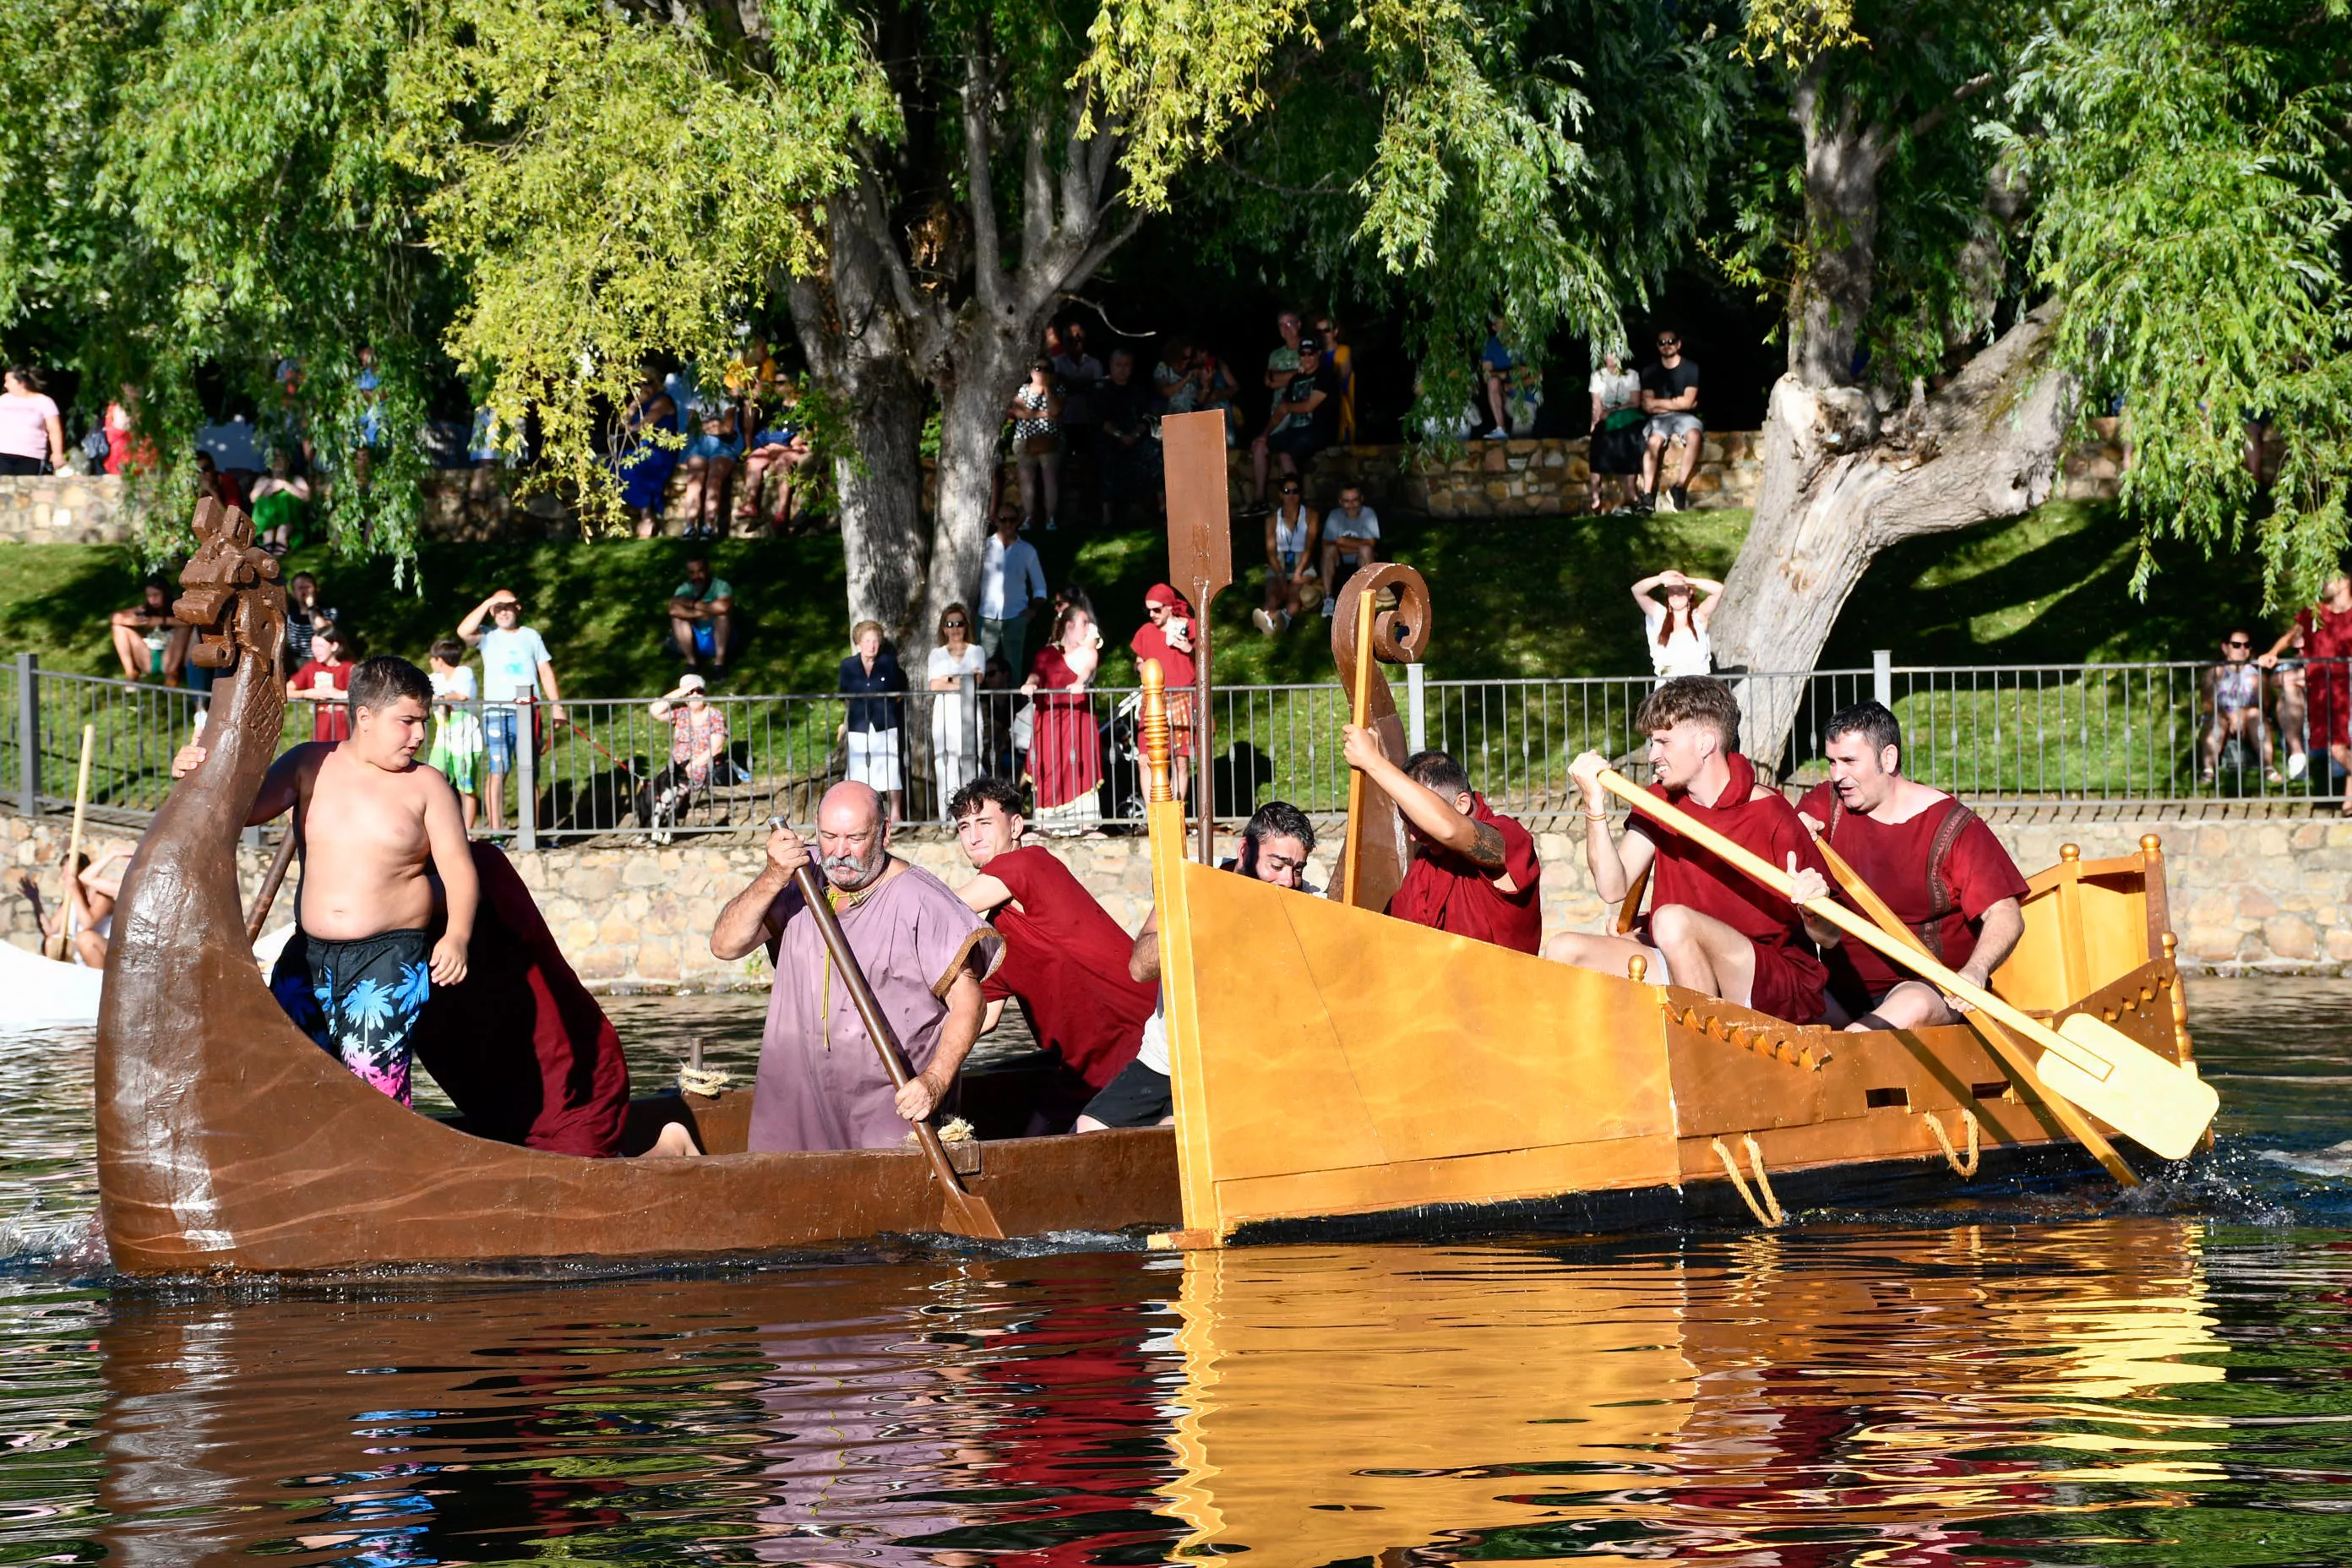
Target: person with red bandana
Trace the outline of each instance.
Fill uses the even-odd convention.
[[[1800,800],[1798,812],[1945,965],[1983,988],[2023,936],[2026,880],[1990,827],[1958,800],[1901,773],[1901,731],[1895,713],[1874,700],[1839,710],[1828,722],[1823,742],[1832,774]],[[1828,954],[1832,1019],[1852,1029],[1906,1029],[1956,1023],[1968,1005],[1897,969],[1874,949],[1847,941]]]
[[[1412,860],[1385,912],[1397,918],[1535,955],[1542,950],[1540,868],[1533,837],[1519,822],[1494,811],[1473,789],[1463,764],[1443,751],[1424,751],[1409,757],[1401,768],[1390,760],[1374,731],[1348,724],[1343,729],[1345,759],[1398,805],[1413,848]]]
[[[1622,900],[1643,870],[1654,867],[1650,913],[1633,937],[1569,933],[1554,940],[1549,955],[1574,965],[1622,975],[1635,953],[1646,957],[1650,980],[1672,983],[1802,1025],[1822,1018],[1827,973],[1814,944],[1837,933],[1798,906],[1828,891],[1823,863],[1804,824],[1780,792],[1759,780],[1751,761],[1737,751],[1739,711],[1729,688],[1710,677],[1666,679],[1646,700],[1634,722],[1648,736],[1654,793],[1770,863],[1784,865],[1798,881],[1795,902],[1773,894],[1675,830],[1636,813],[1622,837],[1612,837],[1601,774],[1610,764],[1599,752],[1585,752],[1569,768],[1585,795],[1586,852],[1599,898],[1612,904]]]

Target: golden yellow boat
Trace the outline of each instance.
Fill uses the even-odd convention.
[[[1685,989],[1579,969],[1409,923],[1339,900],[1302,897],[1187,858],[1182,812],[1156,777],[1149,814],[1174,1092],[1183,1226],[1161,1243],[1189,1248],[1259,1241],[1597,1229],[1747,1212],[1769,1226],[1793,1206],[1927,1196],[1979,1174],[2068,1171],[2091,1160],[2062,1119],[2086,1120],[1964,1026],[1862,1034],[1797,1026]],[[1997,996],[2054,1027],[2078,1013],[2104,1021],[2168,1064],[2193,1061],[2157,837],[2133,857],[2085,861],[2074,847],[2030,880],[2024,940],[1993,979]],[[1150,734],[1152,772],[1164,776],[1165,758]]]

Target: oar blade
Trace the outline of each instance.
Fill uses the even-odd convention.
[[[984,1200],[964,1189],[950,1188],[945,1196],[942,1213],[942,1227],[947,1233],[991,1240],[1005,1239],[1006,1234]]]
[[[2218,1092],[2191,1070],[2167,1060],[2100,1019],[2084,1013],[2067,1016],[2058,1030],[2072,1046],[2106,1068],[2105,1077],[2098,1076],[2063,1052],[2046,1048],[2036,1065],[2036,1072],[2051,1091],[2100,1118],[2166,1160],[2184,1159],[2194,1150],[2218,1110]]]

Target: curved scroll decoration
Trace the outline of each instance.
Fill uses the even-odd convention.
[[[1411,665],[1423,661],[1433,629],[1428,586],[1417,570],[1400,563],[1384,563],[1359,569],[1339,589],[1331,621],[1333,656],[1349,703],[1355,677],[1358,602],[1364,594],[1391,593],[1394,604],[1378,612],[1373,622],[1373,658],[1381,664]],[[1402,816],[1390,797],[1367,781],[1362,821],[1355,837],[1361,862],[1357,872],[1356,903],[1359,907],[1383,910],[1403,878],[1410,853]],[[1370,686],[1367,722],[1379,735],[1390,758],[1402,765],[1407,755],[1405,732],[1387,679],[1376,679]],[[1336,900],[1344,899],[1345,877],[1335,873],[1328,896]]]

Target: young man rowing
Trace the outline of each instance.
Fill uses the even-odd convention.
[[[1636,812],[1622,838],[1612,837],[1601,774],[1610,764],[1599,752],[1586,752],[1570,764],[1570,774],[1584,791],[1587,857],[1599,897],[1611,904],[1623,900],[1643,869],[1654,868],[1650,912],[1635,938],[1571,933],[1554,939],[1549,955],[1581,967],[1623,975],[1633,955],[1645,955],[1652,981],[1668,981],[1801,1025],[1822,1017],[1827,972],[1813,944],[1836,937],[1835,929],[1807,915],[1797,906],[1827,891],[1825,868],[1802,821],[1777,791],[1758,780],[1752,763],[1738,751],[1738,708],[1728,688],[1708,677],[1685,677],[1664,681],[1647,698],[1634,722],[1648,734],[1654,794],[1797,878],[1796,902],[1780,899],[1671,829]]]
[[[2025,930],[2021,904],[2028,884],[1989,826],[1954,797],[1902,775],[1901,731],[1894,713],[1875,701],[1864,701],[1843,709],[1830,719],[1825,742],[1832,776],[1802,798],[1797,810],[1942,963],[1989,990],[1991,973],[2013,951]],[[1900,971],[1876,951],[1853,941],[1833,947],[1829,957],[1831,1018],[1853,1029],[1906,1029],[1957,1022],[1964,1005]]]

